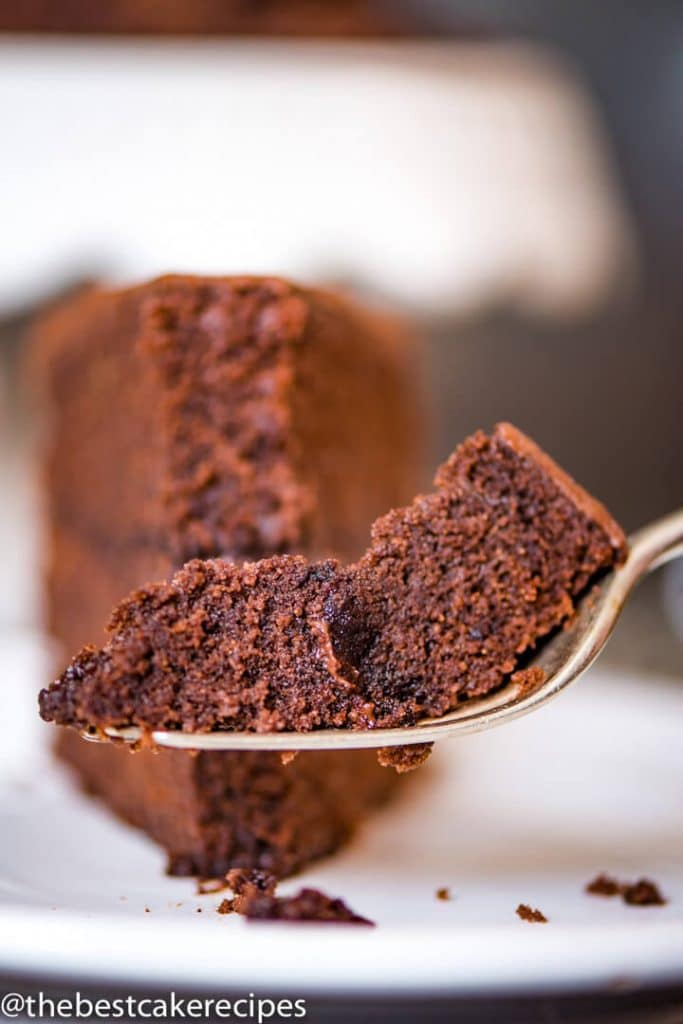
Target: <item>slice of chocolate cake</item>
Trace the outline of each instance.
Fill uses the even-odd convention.
[[[420,430],[410,346],[400,326],[327,293],[268,278],[205,278],[169,276],[126,290],[88,289],[46,314],[34,329],[31,369],[48,405],[46,480],[49,627],[65,652],[99,640],[110,608],[133,588],[170,575],[190,558],[257,559],[294,550],[312,557],[357,558],[366,545],[370,522],[387,507],[408,500],[419,482]],[[142,753],[87,742],[66,730],[59,739],[59,754],[74,766],[87,789],[103,797],[121,816],[144,828],[170,851],[172,870],[214,876],[235,865],[263,867],[282,875],[339,846],[359,818],[394,789],[393,773],[380,770],[371,754],[311,754],[283,767],[276,755]]]
[[[43,718],[81,729],[139,725],[142,729],[300,731],[324,727],[374,728],[413,724],[419,717],[441,715],[469,697],[485,694],[502,685],[520,667],[520,658],[573,613],[575,597],[625,554],[625,536],[606,511],[515,428],[503,423],[490,438],[480,432],[461,445],[435,476],[436,490],[375,522],[369,551],[354,565],[343,567],[333,560],[310,562],[299,556],[280,556],[240,566],[221,560],[191,561],[169,581],[137,591],[119,606],[109,623],[110,638],[104,648],[85,647],[55,684],[40,695]]]

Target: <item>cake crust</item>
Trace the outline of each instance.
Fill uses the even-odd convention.
[[[574,503],[589,519],[594,521],[606,534],[615,550],[621,555],[625,552],[626,542],[624,531],[601,502],[591,495],[530,438],[509,422],[501,422],[496,427],[494,437],[506,444],[523,457],[531,460],[541,467],[565,493],[570,501]]]

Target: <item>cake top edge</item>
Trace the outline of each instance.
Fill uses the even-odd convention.
[[[627,539],[625,533],[603,504],[590,494],[529,437],[511,423],[503,421],[495,425],[492,438],[510,447],[521,457],[530,459],[554,480],[557,485],[578,508],[601,528],[620,557],[624,557],[627,549]]]

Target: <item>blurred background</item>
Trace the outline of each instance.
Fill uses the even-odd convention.
[[[35,494],[27,448],[31,425],[17,384],[22,332],[33,311],[54,294],[95,277],[126,281],[165,271],[268,272],[341,283],[406,312],[423,341],[425,370],[434,425],[433,464],[474,428],[508,418],[533,435],[631,529],[680,505],[683,494],[681,293],[683,140],[683,21],[680,3],[663,0],[383,0],[174,0],[170,2],[0,1],[0,354],[2,373],[2,550],[6,568],[0,599],[0,620],[7,628],[34,622],[37,606],[35,579]],[[683,582],[676,566],[645,584],[606,656],[614,662],[681,675]]]

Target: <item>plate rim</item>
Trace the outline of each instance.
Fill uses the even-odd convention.
[[[239,929],[224,930],[225,922],[213,921],[212,926],[189,934],[186,922],[147,918],[141,923],[109,913],[50,912],[20,906],[0,909],[0,975],[30,974],[60,979],[197,988],[259,987],[276,991],[457,995],[530,991],[597,990],[659,985],[683,981],[683,921],[634,921],[631,925],[570,923],[534,929],[519,921],[500,925],[468,924],[456,932],[449,926],[383,926],[371,932],[349,926],[239,922]],[[192,935],[192,957],[187,956],[188,935]],[[310,958],[315,956],[316,974],[310,973]]]

